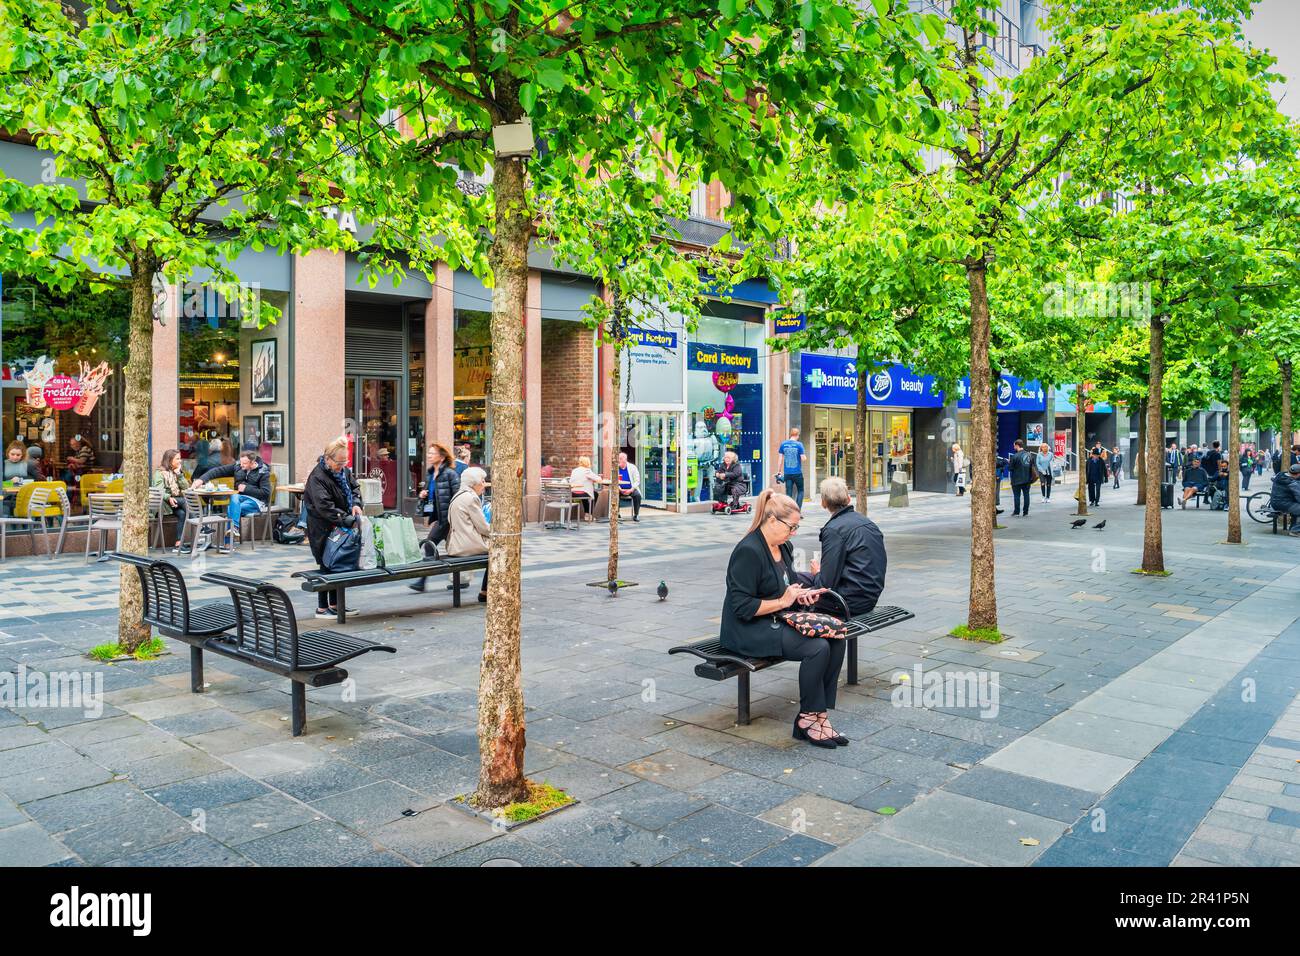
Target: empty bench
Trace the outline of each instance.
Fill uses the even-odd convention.
[[[453,577],[453,607],[461,607],[461,574],[477,570],[486,570],[488,566],[488,554],[457,557],[445,557],[389,567],[328,573],[317,570],[297,571],[291,576],[302,579],[302,590],[310,592],[337,591],[337,619],[339,623],[346,623],[345,589],[447,575]]]
[[[733,677],[737,678],[737,725],[750,724],[750,674],[784,662],[784,657],[760,658],[748,657],[725,648],[717,638],[710,638],[671,648],[669,654],[687,653],[701,658],[702,662],[695,665],[695,675],[714,681],[722,681]],[[890,606],[877,608],[866,614],[847,618],[847,685],[858,684],[857,638],[913,618],[915,614],[904,609]],[[837,598],[847,614],[847,606],[842,597],[834,592],[827,592]]]
[[[191,605],[181,571],[167,562],[114,551],[112,557],[136,567],[143,592],[144,620],[164,635],[190,645],[191,691],[203,693],[203,653],[211,652],[287,677],[292,682],[291,697],[292,736],[301,736],[305,723],[305,687],[320,687],[342,683],[349,673],[337,665],[371,651],[397,652],[395,648],[359,637],[330,631],[299,632],[292,604],[284,591],[272,585],[217,572],[203,575],[201,580],[229,588],[232,600]]]

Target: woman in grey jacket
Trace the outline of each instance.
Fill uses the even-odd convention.
[[[1053,479],[1052,467],[1054,460],[1054,456],[1046,443],[1040,446],[1035,461],[1035,465],[1040,481],[1040,494],[1043,501],[1050,500]]]

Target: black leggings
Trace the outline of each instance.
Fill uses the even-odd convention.
[[[1045,500],[1050,499],[1053,480],[1051,473],[1040,475],[1040,487],[1041,497]]]
[[[846,651],[846,642],[842,639],[812,638],[804,637],[789,626],[782,626],[782,656],[784,660],[799,661],[800,712],[821,713],[835,706],[838,679]]]

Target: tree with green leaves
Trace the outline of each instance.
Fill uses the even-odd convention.
[[[469,267],[492,283],[493,477],[494,512],[489,561],[491,573],[479,697],[480,778],[474,801],[481,807],[499,807],[527,796],[523,764],[525,729],[519,659],[519,575],[523,477],[522,354],[529,246],[538,239],[540,198],[614,168],[630,145],[650,139],[706,180],[719,179],[753,218],[770,223],[777,218],[760,186],[766,171],[780,166],[796,126],[814,123],[828,101],[851,113],[880,108],[881,79],[918,61],[915,38],[922,21],[895,0],[879,0],[867,11],[828,0],[806,0],[798,6],[772,0],[643,0],[615,5],[544,0],[331,0],[327,7],[301,1],[290,5],[318,36],[322,61],[357,66],[346,94],[357,117],[358,148],[350,180],[368,198],[375,227],[371,263],[375,269],[433,268],[435,259]],[[491,183],[481,200],[470,200],[457,188],[458,169],[480,173],[491,166]],[[829,123],[818,135],[825,148],[852,158],[844,132]]]
[[[330,169],[338,151],[331,104],[302,99],[301,77],[315,69],[309,43],[283,13],[261,5],[221,0],[182,8],[157,0],[121,4],[98,0],[72,7],[53,0],[11,0],[0,13],[8,41],[0,48],[0,129],[29,138],[37,149],[48,151],[52,164],[46,180],[33,185],[0,175],[0,270],[33,278],[63,294],[80,287],[124,290],[130,298],[125,374],[124,517],[119,548],[141,554],[147,549],[148,429],[152,382],[156,276],[175,282],[203,268],[224,285],[238,281],[226,264],[245,248],[307,249],[340,246],[349,239],[318,212],[330,201]],[[131,650],[147,637],[136,574],[123,565],[120,587],[119,643]],[[34,229],[15,224],[19,214],[35,215]]]

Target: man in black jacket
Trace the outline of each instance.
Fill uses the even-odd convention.
[[[1300,518],[1300,463],[1293,463],[1288,471],[1279,474],[1273,479],[1269,502],[1271,510],[1292,516],[1292,536],[1300,536],[1300,530],[1296,530],[1296,519]]]
[[[1100,506],[1100,493],[1102,486],[1106,480],[1106,466],[1101,457],[1101,447],[1094,447],[1086,464],[1086,478],[1089,504],[1093,506]]]
[[[1011,482],[1014,500],[1013,516],[1029,516],[1030,488],[1036,478],[1034,454],[1026,451],[1024,440],[1016,439],[1014,443],[1014,451],[1009,461]]]
[[[843,478],[831,477],[822,481],[819,487],[822,505],[832,515],[820,532],[821,556],[811,564],[812,573],[800,572],[800,581],[814,588],[830,588],[845,598],[852,616],[869,613],[875,606],[885,584],[887,560],[882,533],[873,521],[851,509],[850,493]],[[843,609],[835,599],[824,599],[815,606],[816,610],[842,617]]]
[[[202,473],[194,483],[195,488],[218,478],[233,478],[235,493],[231,494],[228,509],[232,535],[238,541],[242,518],[246,515],[265,512],[269,504],[271,493],[270,474],[268,466],[261,461],[258,446],[249,443],[243,449],[237,462],[213,468]]]

